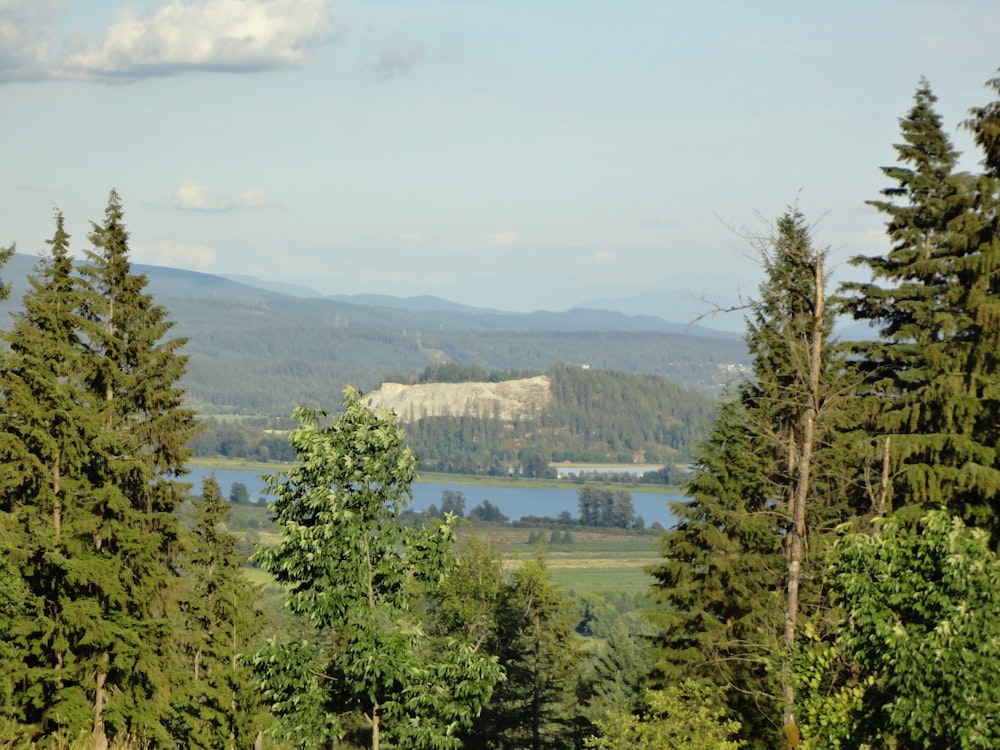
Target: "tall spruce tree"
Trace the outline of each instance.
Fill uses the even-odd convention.
[[[753,374],[723,406],[699,458],[699,467],[687,490],[692,500],[674,506],[680,522],[662,541],[663,562],[651,570],[656,598],[663,606],[654,616],[663,630],[660,640],[667,678],[694,671],[727,689],[749,740],[771,746],[768,727],[783,726],[790,737],[797,732],[791,669],[798,625],[803,616],[814,616],[822,594],[812,583],[811,573],[823,565],[824,535],[852,512],[839,498],[843,457],[834,444],[832,425],[840,407],[834,397],[840,365],[828,337],[832,319],[824,304],[823,252],[814,248],[809,227],[796,209],[785,213],[759,247],[766,277],[749,312],[747,343],[754,360]]]
[[[16,669],[16,718],[28,735],[76,737],[84,731],[98,750],[108,747],[109,738],[128,735],[157,744],[168,743],[170,680],[177,664],[173,652],[176,600],[182,585],[178,570],[180,527],[173,511],[186,495],[186,486],[176,480],[184,471],[185,443],[195,426],[193,414],[181,406],[181,391],[175,386],[184,366],[179,340],[163,340],[169,328],[165,313],[144,290],[145,278],[132,274],[120,201],[112,192],[104,224],[94,227],[89,265],[79,275],[74,273],[62,219],[59,215],[50,257],[38,266],[12,331],[4,336],[11,349],[3,360],[1,385],[4,401],[0,440],[5,469],[0,483],[0,506],[5,513],[5,533],[19,543],[16,566],[38,616],[21,621],[11,634],[20,651]]]
[[[16,541],[8,559],[17,568],[18,576],[33,605],[33,616],[18,620],[8,632],[19,656],[9,672],[17,685],[15,717],[27,735],[63,732],[73,736],[89,722],[89,700],[79,672],[73,668],[78,658],[75,646],[90,617],[80,582],[89,578],[86,530],[89,518],[86,507],[89,488],[83,475],[96,429],[84,381],[79,319],[80,287],[68,255],[69,243],[62,214],[58,214],[49,254],[37,264],[12,329],[2,335],[10,350],[0,366],[0,384],[4,399],[3,418],[0,422],[0,463],[5,464],[0,486],[0,505],[11,515],[10,538]]]
[[[82,305],[86,345],[83,372],[100,423],[86,468],[86,478],[91,487],[91,544],[104,574],[94,573],[89,596],[96,608],[86,639],[86,655],[79,660],[93,676],[93,736],[100,749],[111,735],[128,732],[155,742],[165,737],[169,714],[168,685],[178,663],[171,636],[176,624],[174,617],[182,586],[180,569],[181,537],[180,519],[174,512],[187,496],[188,485],[180,481],[189,453],[186,443],[197,427],[193,412],[182,405],[183,392],[178,386],[187,359],[178,352],[184,340],[166,338],[172,326],[165,311],[146,290],[147,278],[132,271],[121,202],[116,192],[111,191],[102,225],[94,224],[90,239],[93,246],[81,271],[86,287]],[[114,581],[107,576],[109,569],[117,571]]]
[[[872,454],[881,455],[883,483],[874,494],[879,515],[908,506],[931,507],[944,503],[970,523],[996,528],[997,518],[992,499],[1000,489],[1000,466],[995,447],[1000,436],[1000,398],[994,374],[999,364],[1000,329],[995,312],[997,242],[989,202],[994,200],[989,176],[976,180],[954,171],[958,156],[943,129],[929,84],[922,80],[908,115],[901,119],[902,142],[895,146],[900,164],[881,170],[895,184],[883,190],[884,199],[869,202],[887,217],[887,233],[893,244],[886,256],[860,256],[851,262],[869,269],[873,282],[845,284],[843,295],[854,318],[880,329],[878,341],[852,343],[855,363],[862,375],[868,430],[876,443]]]

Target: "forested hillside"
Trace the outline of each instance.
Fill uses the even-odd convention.
[[[503,476],[512,471],[535,476],[549,475],[551,461],[669,464],[668,473],[687,463],[716,405],[717,397],[697,389],[684,388],[663,377],[559,364],[546,371],[547,395],[544,405],[529,404],[517,418],[502,418],[487,406],[463,413],[460,408],[449,409],[447,414],[430,414],[421,405],[419,389],[414,392],[399,415],[409,444],[419,458],[422,470]],[[276,419],[222,420],[211,418],[193,442],[197,455],[266,460],[291,458],[285,440],[285,421]],[[508,381],[506,374],[475,367],[430,367],[414,379],[426,384],[441,376],[456,384],[457,373],[500,382]]]
[[[150,290],[175,318],[174,334],[187,339],[188,368],[182,380],[188,402],[200,415],[229,414],[287,417],[297,405],[326,405],[349,384],[368,392],[385,380],[415,377],[429,366],[446,362],[478,366],[484,370],[544,372],[558,362],[587,363],[596,368],[662,375],[682,385],[713,392],[747,362],[746,347],[738,336],[646,317],[597,311],[521,314],[455,309],[441,301],[439,309],[406,309],[349,302],[332,298],[301,298],[247,286],[217,276],[137,264],[136,269],[148,276]],[[5,309],[16,309],[35,258],[19,253],[8,262],[4,274],[14,287]],[[10,325],[7,316],[1,316],[0,327]]]

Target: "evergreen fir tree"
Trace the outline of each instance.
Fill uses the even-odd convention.
[[[176,624],[173,618],[182,586],[179,567],[181,546],[179,518],[174,512],[186,497],[188,486],[177,479],[186,472],[187,440],[197,428],[193,412],[182,406],[182,392],[177,385],[187,360],[177,352],[185,341],[166,338],[171,326],[166,313],[145,290],[147,279],[132,272],[121,203],[117,193],[111,191],[103,224],[93,226],[88,262],[80,271],[87,286],[83,301],[85,349],[83,373],[97,413],[99,430],[92,443],[85,478],[92,488],[89,511],[91,520],[90,543],[94,558],[86,597],[96,610],[87,629],[85,653],[79,655],[80,666],[93,676],[94,740],[99,749],[110,735],[128,732],[155,742],[164,739],[169,711],[169,681],[178,664],[171,637]]]
[[[188,631],[184,639],[191,683],[180,706],[183,716],[185,747],[210,750],[251,748],[262,728],[260,720],[264,712],[260,695],[249,661],[252,642],[262,629],[262,615],[252,606],[257,595],[240,570],[244,561],[237,547],[236,537],[224,529],[231,512],[215,479],[210,477],[203,480],[201,499],[194,502],[192,537],[186,568],[191,578],[191,592],[185,608]]]
[[[675,506],[680,524],[662,539],[663,562],[652,569],[655,595],[663,606],[653,616],[661,627],[662,668],[668,680],[693,672],[726,688],[748,738],[769,746],[767,727],[782,724],[795,731],[794,694],[790,672],[799,620],[815,614],[822,594],[811,582],[810,572],[822,568],[826,533],[852,513],[841,498],[843,478],[848,475],[832,426],[841,406],[833,397],[841,366],[828,339],[832,319],[823,304],[823,252],[816,250],[802,215],[794,208],[779,218],[774,232],[759,245],[766,277],[749,315],[747,343],[754,360],[753,377],[739,386],[733,398],[722,406],[710,436],[703,446],[696,473],[687,488],[692,500]],[[779,722],[777,706],[784,706]]]
[[[91,736],[96,750],[105,750],[111,737],[127,735],[156,744],[168,743],[170,679],[177,673],[174,640],[176,604],[183,582],[179,575],[180,525],[173,511],[186,495],[186,486],[176,479],[184,472],[185,443],[195,426],[193,414],[181,406],[181,392],[176,386],[185,362],[177,353],[180,340],[162,340],[169,328],[165,313],[144,290],[145,280],[131,272],[120,202],[112,192],[105,223],[90,235],[95,248],[82,275],[74,275],[61,215],[58,219],[50,257],[38,266],[12,331],[3,336],[9,345],[0,376],[5,408],[0,423],[0,450],[5,470],[0,478],[0,508],[3,512],[3,547],[17,550],[10,560],[38,615],[20,620],[10,633],[18,655],[11,674],[15,679],[15,717],[29,735]]]
[[[691,500],[672,504],[678,525],[663,535],[661,542],[662,561],[651,570],[658,607],[649,616],[661,631],[655,640],[660,654],[657,668],[666,684],[674,684],[687,677],[706,679],[725,689],[731,709],[744,720],[745,730],[763,737],[770,732],[777,712],[778,686],[770,658],[776,651],[780,631],[784,559],[780,519],[775,513],[775,489],[768,474],[772,466],[761,455],[759,438],[740,392],[723,401],[711,432],[696,457],[696,470],[685,491]]]
[[[58,215],[49,255],[38,264],[12,329],[2,335],[10,350],[0,366],[0,384],[4,399],[3,419],[0,423],[0,461],[5,467],[0,483],[0,506],[9,514],[10,564],[17,569],[21,586],[38,608],[34,617],[20,619],[10,628],[11,644],[19,654],[9,673],[16,684],[16,718],[30,732],[46,734],[66,729],[72,736],[88,722],[88,696],[73,666],[77,658],[73,640],[85,631],[90,614],[81,602],[80,575],[87,577],[86,564],[81,564],[81,528],[87,526],[86,500],[88,488],[82,476],[95,432],[95,417],[88,411],[80,348],[79,283],[74,277],[62,213]]]
[[[1000,436],[1000,389],[996,375],[1000,366],[1000,306],[996,301],[1000,286],[996,279],[1000,256],[997,232],[994,178],[988,174],[976,179],[954,172],[958,155],[943,130],[930,87],[924,80],[915,94],[913,107],[901,121],[902,143],[895,145],[900,164],[882,170],[896,184],[882,191],[887,199],[870,202],[888,217],[887,232],[894,245],[885,256],[858,257],[852,262],[869,268],[873,283],[846,285],[847,307],[856,318],[879,328],[880,341],[853,343],[856,365],[864,377],[863,393],[869,417],[867,428],[883,448],[883,486],[878,489],[876,509],[880,514],[907,506],[932,507],[943,503],[969,523],[988,527],[995,533],[1000,529],[994,499],[1000,490],[1000,462],[996,450]],[[972,126],[983,146],[989,141],[986,108]]]
[[[542,559],[527,560],[502,587],[497,604],[495,635],[486,644],[487,651],[497,656],[507,678],[498,685],[492,700],[476,723],[469,741],[469,746],[538,750],[576,747],[579,727],[574,726],[580,715],[577,704],[577,691],[582,676],[579,666],[582,656],[575,634],[570,626],[565,598],[549,577]]]

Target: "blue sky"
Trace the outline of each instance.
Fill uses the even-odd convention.
[[[720,300],[753,291],[760,276],[747,235],[760,234],[792,202],[815,223],[816,243],[830,248],[841,279],[849,256],[885,251],[881,217],[863,204],[885,186],[878,167],[893,163],[899,125],[921,76],[929,79],[950,132],[972,170],[978,158],[959,124],[968,108],[990,101],[983,84],[1000,68],[1000,3],[993,1],[728,1],[464,0],[458,1],[186,0],[0,0],[0,242],[36,254],[52,234],[54,206],[63,211],[76,248],[84,248],[90,221],[99,221],[112,186],[124,201],[135,261],[304,284],[322,293],[432,294],[461,303],[512,310],[563,309],[587,299],[663,291]]]

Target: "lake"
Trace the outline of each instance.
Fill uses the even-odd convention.
[[[513,520],[529,515],[555,517],[565,510],[575,517],[578,513],[578,486],[574,485],[564,488],[537,488],[508,485],[500,486],[472,485],[444,482],[417,482],[413,483],[413,500],[409,507],[420,512],[433,504],[440,506],[442,493],[446,490],[461,491],[466,498],[466,512],[487,499]],[[264,495],[264,484],[256,471],[214,470],[194,466],[186,479],[194,484],[194,491],[199,491],[203,476],[214,474],[224,496],[228,497],[233,483],[243,483],[247,488],[252,501]],[[643,518],[647,526],[657,521],[667,529],[676,522],[667,504],[682,499],[682,495],[647,493],[631,491],[635,514]]]

